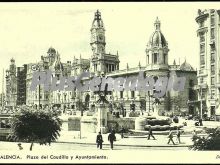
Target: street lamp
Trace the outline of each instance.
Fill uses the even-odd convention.
[[[150,111],[151,106],[150,108],[151,101],[150,98],[154,96],[151,94],[150,95],[150,91],[148,91],[149,103],[149,113]]]

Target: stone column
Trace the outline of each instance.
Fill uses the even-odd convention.
[[[101,104],[98,104],[96,105],[98,109],[97,114],[98,112],[97,117],[97,132],[101,131],[102,134],[105,133],[103,134],[107,133],[107,108],[105,104],[99,103]]]

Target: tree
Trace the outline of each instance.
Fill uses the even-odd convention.
[[[193,139],[194,144],[188,148],[192,149],[190,150],[220,150],[220,127],[216,128],[210,128],[206,130],[206,133],[209,135],[206,137],[194,136]]]
[[[31,152],[34,143],[38,143],[41,145],[51,144],[51,142],[56,140],[60,135],[59,132],[61,128],[62,123],[58,116],[58,114],[53,112],[49,110],[37,110],[31,109],[25,108],[27,109],[22,109],[19,114],[15,115],[13,119],[12,120],[12,133],[10,137],[14,137],[12,138],[16,141],[30,142],[31,143],[30,150]]]

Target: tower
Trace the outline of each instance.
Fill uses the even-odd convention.
[[[92,60],[91,58],[92,65],[91,65],[93,73],[94,72],[101,72],[105,70],[104,66],[104,62],[101,59],[103,58],[105,51],[105,44],[106,46],[105,39],[105,30],[103,22],[101,18],[101,13],[97,10],[95,13],[94,19],[92,23],[91,32],[91,43],[90,43],[92,51]]]
[[[92,54],[90,67],[90,71],[96,73],[96,74],[105,73],[111,72],[119,69],[119,58],[118,53],[117,51],[117,55],[109,54],[106,53],[105,46],[106,45],[105,38],[105,30],[103,21],[101,17],[101,13],[97,10],[95,13],[93,23],[92,21],[92,26],[90,30],[91,32],[91,39],[90,46],[91,44]]]
[[[147,45],[146,52],[146,65],[147,69],[168,69],[168,53],[169,49],[168,48],[168,44],[164,36],[161,31],[161,24],[157,16],[154,26],[155,30],[151,36],[149,41]]]
[[[91,42],[90,44],[92,48],[93,56],[96,57],[101,57],[99,56],[103,53],[105,53],[105,47],[106,43],[105,42],[105,30],[103,22],[101,18],[101,13],[97,10],[95,13],[95,15],[92,25],[90,32],[91,30]]]

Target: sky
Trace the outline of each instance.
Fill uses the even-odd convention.
[[[2,84],[3,69],[5,70],[9,68],[11,58],[14,58],[17,67],[27,63],[38,62],[41,56],[46,54],[48,48],[52,46],[59,52],[62,62],[72,61],[75,55],[78,59],[81,53],[82,58],[90,58],[92,53],[90,45],[90,30],[95,11],[99,9],[103,20],[106,31],[106,53],[116,54],[118,50],[120,62],[120,69],[125,69],[127,62],[130,67],[137,67],[140,60],[142,66],[146,66],[146,56],[145,49],[151,35],[154,31],[154,22],[157,16],[161,22],[161,30],[167,40],[169,49],[168,62],[172,65],[174,58],[178,64],[183,63],[185,59],[196,69],[198,67],[199,55],[198,51],[199,43],[196,32],[198,26],[195,20],[198,9],[215,8],[220,3],[195,2],[191,3],[181,2],[183,3],[171,2],[120,2],[114,3],[92,2],[88,3],[78,2],[67,2],[63,3],[59,2],[47,3],[38,2],[34,3],[22,3],[0,3],[0,75],[1,79],[0,83]]]

